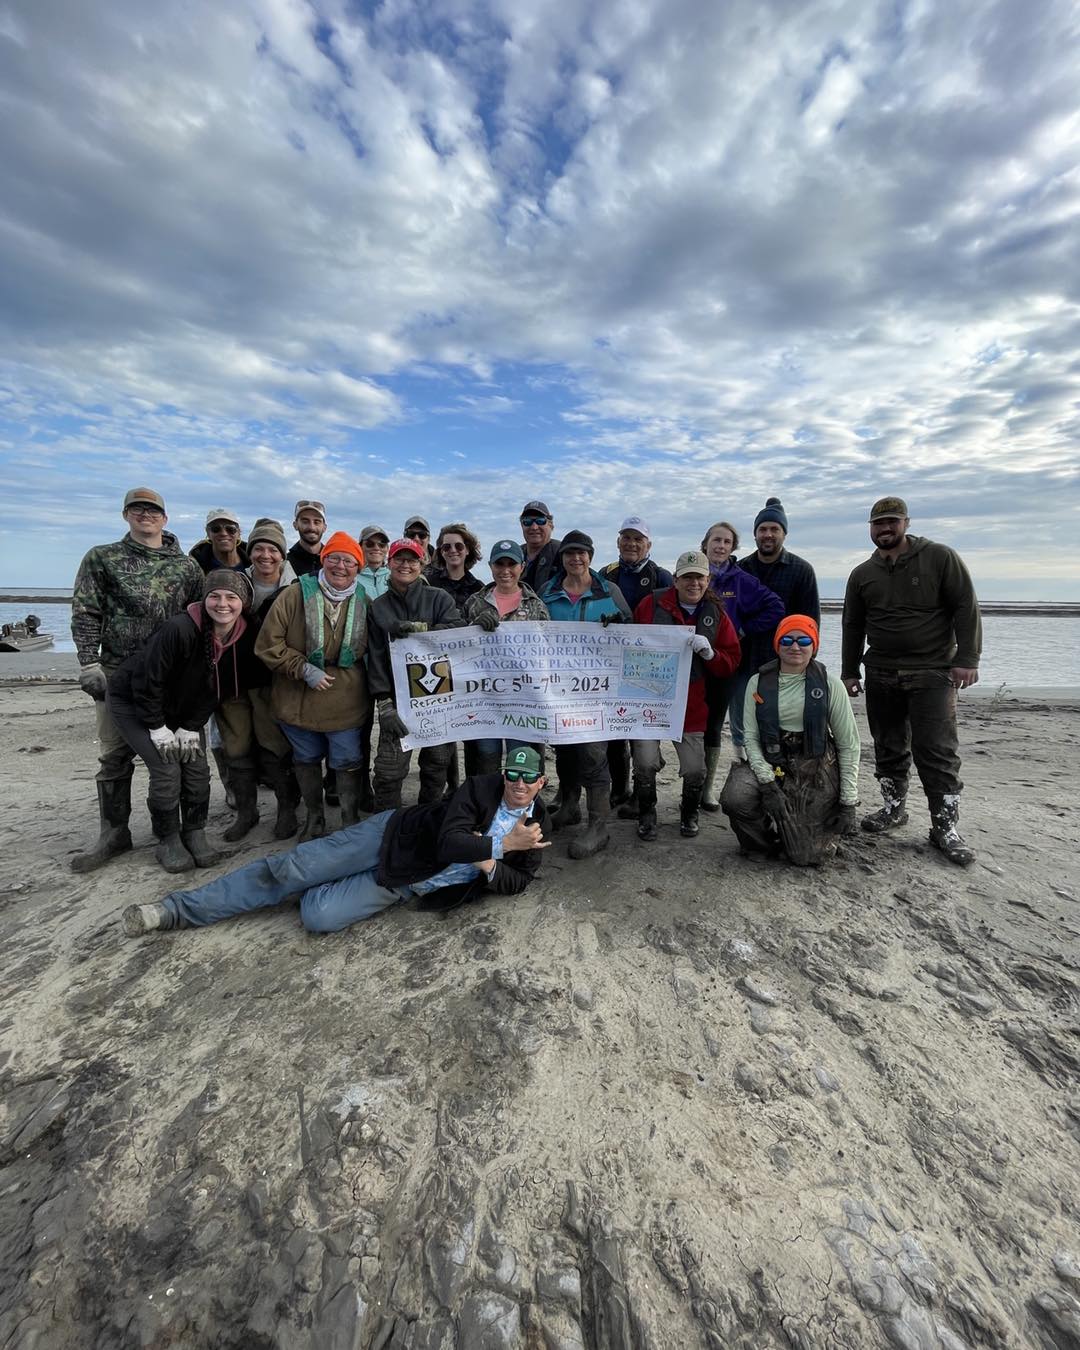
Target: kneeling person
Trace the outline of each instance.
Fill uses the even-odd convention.
[[[772,642],[779,660],[765,664],[747,685],[744,707],[747,761],[732,765],[720,802],[742,847],[747,852],[785,853],[790,861],[802,866],[818,864],[830,853],[834,835],[854,832],[860,748],[858,731],[843,685],[814,659],[819,643],[818,626],[808,615],[790,615],[779,623]]]
[[[225,918],[280,903],[289,896],[301,892],[301,921],[312,932],[335,932],[406,899],[423,897],[424,907],[444,910],[486,894],[511,895],[521,892],[539,872],[547,814],[539,794],[545,782],[537,752],[522,746],[509,752],[501,772],[468,778],[450,799],[382,813],[325,837],[310,841],[286,853],[256,861],[197,890],[172,892],[159,903],[129,906],[123,913],[124,932],[134,937],[152,930],[208,925]]]

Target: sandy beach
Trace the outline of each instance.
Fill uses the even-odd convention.
[[[644,845],[622,821],[606,854],[575,864],[558,835],[540,882],[520,897],[431,916],[406,905],[338,936],[307,936],[291,905],[207,930],[124,939],[117,918],[128,902],[159,898],[170,886],[153,858],[142,767],[135,778],[134,851],[89,877],[73,876],[66,861],[95,837],[93,712],[61,656],[0,670],[3,793],[0,887],[7,988],[0,1038],[0,1345],[6,1350],[59,1347],[242,1347],[246,1350],[486,1350],[504,1347],[910,1347],[914,1350],[1080,1345],[1080,1093],[1079,690],[961,699],[965,835],[980,855],[970,870],[955,869],[927,846],[924,801],[913,791],[911,824],[881,841],[859,834],[826,869],[808,871],[740,858],[722,815],[706,816],[697,840],[679,839],[673,754],[662,780],[660,841]],[[226,867],[269,851],[272,813],[264,796],[262,821]],[[877,800],[862,704],[864,805]],[[215,778],[209,833],[217,841],[229,818]]]

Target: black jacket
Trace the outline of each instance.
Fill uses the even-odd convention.
[[[474,594],[483,589],[484,585],[470,570],[466,570],[464,576],[459,580],[452,579],[444,568],[433,568],[425,575],[429,585],[444,590],[449,594],[460,611],[464,613],[466,601]]]
[[[534,559],[526,562],[521,579],[539,595],[550,579],[559,569],[558,551],[561,540],[552,537]]]
[[[767,564],[759,559],[756,552],[738,561],[739,568],[753,576],[777,595],[783,602],[785,615],[802,614],[811,618],[820,626],[820,606],[817,580],[813,566],[806,560],[784,548],[780,552],[775,562]],[[748,634],[744,639],[744,648],[747,653],[749,670],[754,671],[774,657],[772,642],[773,632]]]
[[[463,626],[465,622],[447,591],[418,580],[411,584],[403,596],[391,588],[371,603],[368,613],[368,688],[372,700],[393,697],[394,688],[389,646],[389,628],[398,620],[423,621],[430,630],[447,629]]]
[[[211,541],[204,539],[195,545],[189,552],[189,556],[195,560],[206,574],[214,570],[225,566],[215,558]],[[232,570],[238,570],[250,566],[250,561],[245,541],[240,540],[237,546],[240,562]]]
[[[504,793],[502,773],[468,777],[450,799],[396,811],[385,829],[376,880],[390,890],[428,879],[453,863],[476,863],[492,858],[492,839],[483,835],[495,816]],[[523,852],[511,852],[497,863],[490,881],[481,873],[473,881],[438,889],[421,901],[423,908],[443,910],[487,894],[511,895],[520,893],[538,874],[544,853],[535,849]],[[539,795],[534,800],[527,819],[539,823],[546,833],[547,811]]]
[[[208,662],[203,632],[187,611],[168,619],[141,648],[122,663],[109,679],[109,696],[132,706],[139,720],[147,727],[200,730],[220,703],[250,688],[261,664],[253,654],[255,632],[249,626],[222,654],[216,670]]]
[[[317,573],[321,567],[320,553],[310,553],[298,539],[288,551],[287,558],[297,578],[310,574]]]

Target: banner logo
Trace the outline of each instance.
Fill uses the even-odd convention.
[[[454,688],[452,668],[448,658],[439,658],[427,664],[417,661],[407,663],[406,668],[410,698],[418,700],[451,694]]]

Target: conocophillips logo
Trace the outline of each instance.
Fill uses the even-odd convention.
[[[410,698],[418,700],[450,694],[454,689],[452,667],[448,658],[443,657],[427,663],[416,661],[407,663],[406,668]]]

